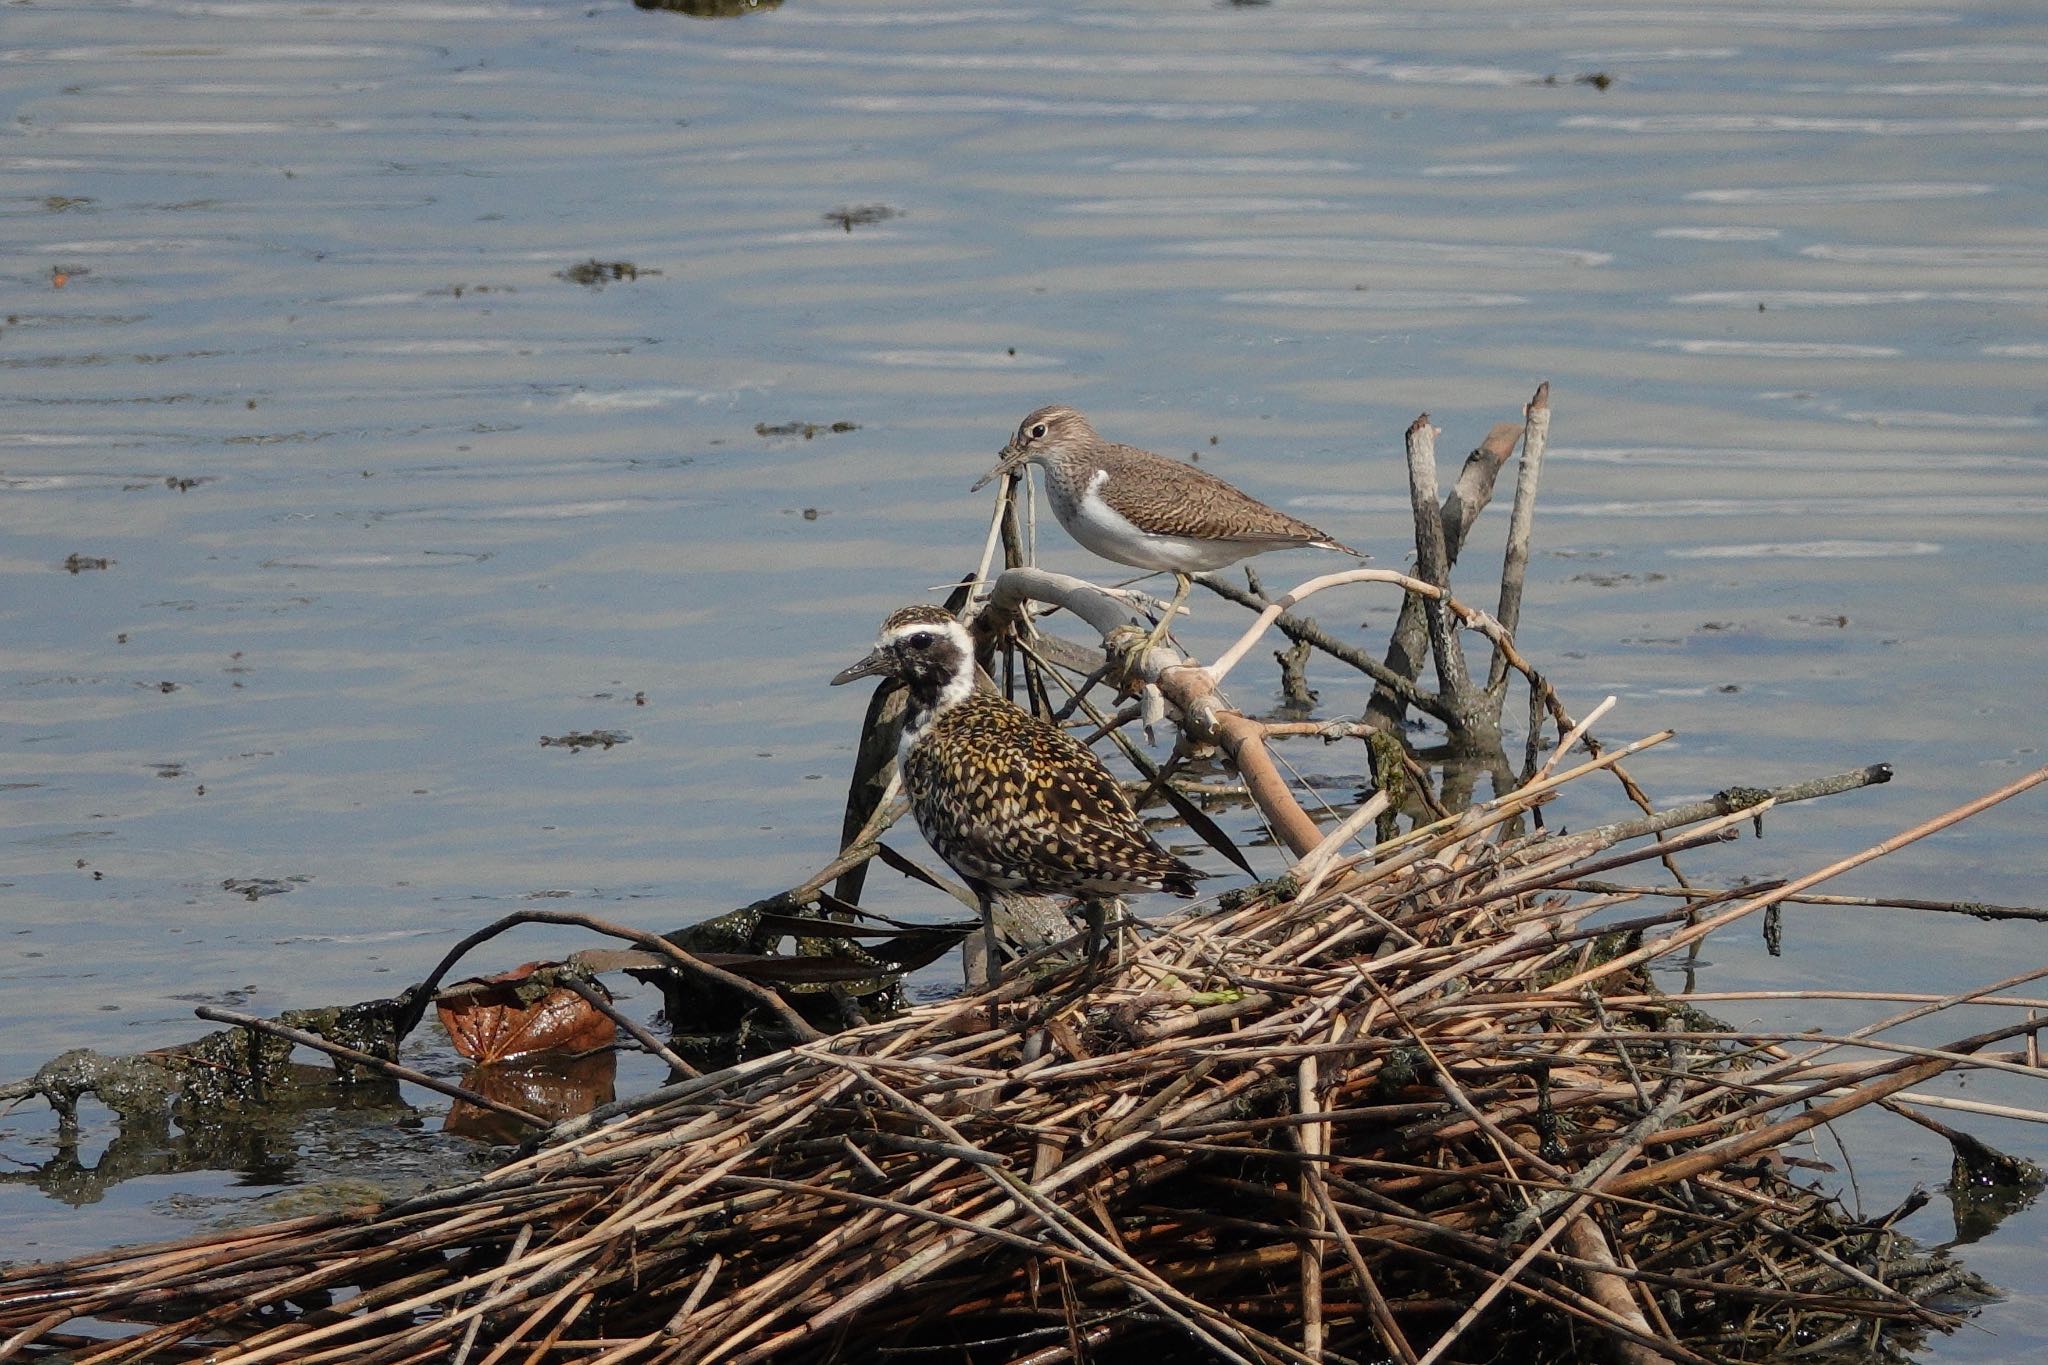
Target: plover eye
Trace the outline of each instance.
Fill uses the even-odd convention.
[[[1045,423],[1037,423],[1032,426],[1028,434],[1031,439],[1041,439],[1045,437],[1047,433],[1047,428]]]

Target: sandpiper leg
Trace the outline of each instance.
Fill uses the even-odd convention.
[[[1076,984],[1075,995],[1084,995],[1092,990],[1097,980],[1103,943],[1106,916],[1104,902],[1093,897],[1087,897],[1079,903],[1084,917],[1086,932],[1083,949],[1083,971]]]
[[[1149,650],[1163,643],[1170,633],[1174,622],[1191,589],[1192,580],[1188,575],[1175,573],[1176,585],[1176,594],[1145,642],[1143,650]]]
[[[1121,897],[1111,897],[1106,900],[1088,899],[1081,902],[1087,933],[1084,950],[1084,970],[1077,987],[1078,992],[1083,994],[1092,989],[1098,978],[1107,934],[1115,933],[1115,968],[1120,971],[1123,965],[1125,908]]]
[[[994,901],[992,896],[984,895],[980,898],[984,957],[984,989],[988,994],[988,1024],[991,1030],[1001,1027],[996,993],[1002,982],[1002,967],[994,913]]]

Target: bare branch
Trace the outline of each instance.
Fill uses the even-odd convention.
[[[1435,459],[1435,438],[1438,432],[1424,412],[1408,428],[1406,440],[1409,479],[1416,534],[1418,576],[1448,594],[1450,562],[1440,507]],[[1425,599],[1424,609],[1441,692],[1460,713],[1467,710],[1470,699],[1471,683],[1463,652],[1447,611]]]
[[[1525,410],[1522,456],[1504,556],[1499,603],[1496,616],[1510,636],[1517,629],[1532,540],[1535,505],[1549,426],[1549,382],[1541,383]],[[1497,716],[1508,673],[1508,660],[1496,649],[1490,665],[1487,689]]]

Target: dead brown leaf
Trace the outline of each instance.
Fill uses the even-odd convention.
[[[572,991],[558,986],[550,988],[530,979],[537,969],[559,964],[531,962],[495,976],[457,983],[436,999],[437,1014],[460,1054],[485,1064],[542,1051],[583,1052],[612,1045],[617,1034],[614,1022]]]

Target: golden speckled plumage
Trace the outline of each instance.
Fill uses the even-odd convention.
[[[1028,714],[994,693],[976,691],[973,643],[962,625],[945,611],[927,606],[902,609],[888,617],[873,652],[832,679],[835,684],[881,673],[898,678],[909,692],[898,759],[917,825],[934,850],[985,899],[990,889],[1097,897],[1159,888],[1190,896],[1201,873],[1160,847],[1144,828],[1117,783],[1093,752],[1058,726]]]
[[[904,780],[920,830],[938,853],[962,876],[1000,889],[1081,895],[1111,895],[1158,888],[1193,895],[1193,869],[1157,845],[1143,827],[1116,782],[1091,751],[1058,727],[1032,716],[992,693],[975,692],[937,714],[900,756]]]

